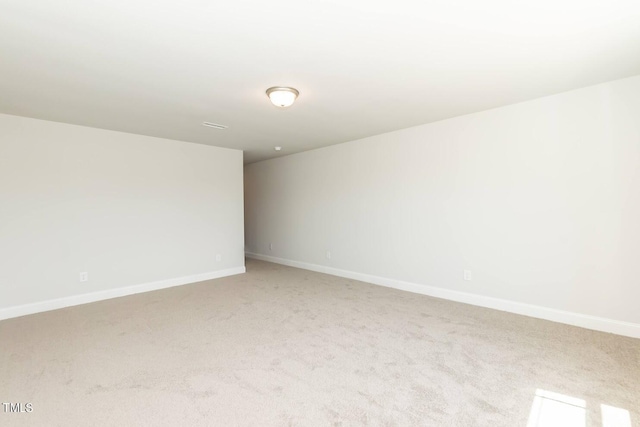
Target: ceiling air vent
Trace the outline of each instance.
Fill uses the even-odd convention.
[[[228,126],[223,125],[210,122],[203,122],[202,125],[205,126],[221,130],[226,129]]]

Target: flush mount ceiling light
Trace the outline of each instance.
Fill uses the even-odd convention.
[[[278,146],[277,146],[273,148],[275,149],[273,150],[277,151],[281,151],[282,147]]]
[[[272,87],[267,89],[266,93],[269,98],[274,105],[278,107],[285,108],[291,106],[297,98],[299,94],[298,90],[290,87]]]

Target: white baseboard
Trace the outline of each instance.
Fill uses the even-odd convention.
[[[65,297],[17,306],[0,309],[0,320],[12,318],[42,312],[99,301],[119,297],[157,290],[209,280],[245,273],[246,270],[244,266],[235,268],[169,279],[95,292]]]
[[[599,331],[611,333],[640,339],[640,324],[632,323],[550,308],[502,299],[430,286],[339,269],[330,267],[247,252],[247,257],[294,267],[333,275],[434,297],[523,315],[557,322]]]

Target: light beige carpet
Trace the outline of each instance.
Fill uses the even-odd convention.
[[[408,293],[354,281],[248,259],[247,274],[24,317],[0,322],[0,401],[32,403],[32,413],[5,413],[0,405],[0,426],[360,426],[558,426],[640,427],[640,341]]]

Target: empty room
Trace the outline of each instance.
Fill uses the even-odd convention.
[[[640,2],[635,0],[443,1],[322,0],[318,1],[98,0],[0,0],[0,426],[339,426],[640,427]]]

